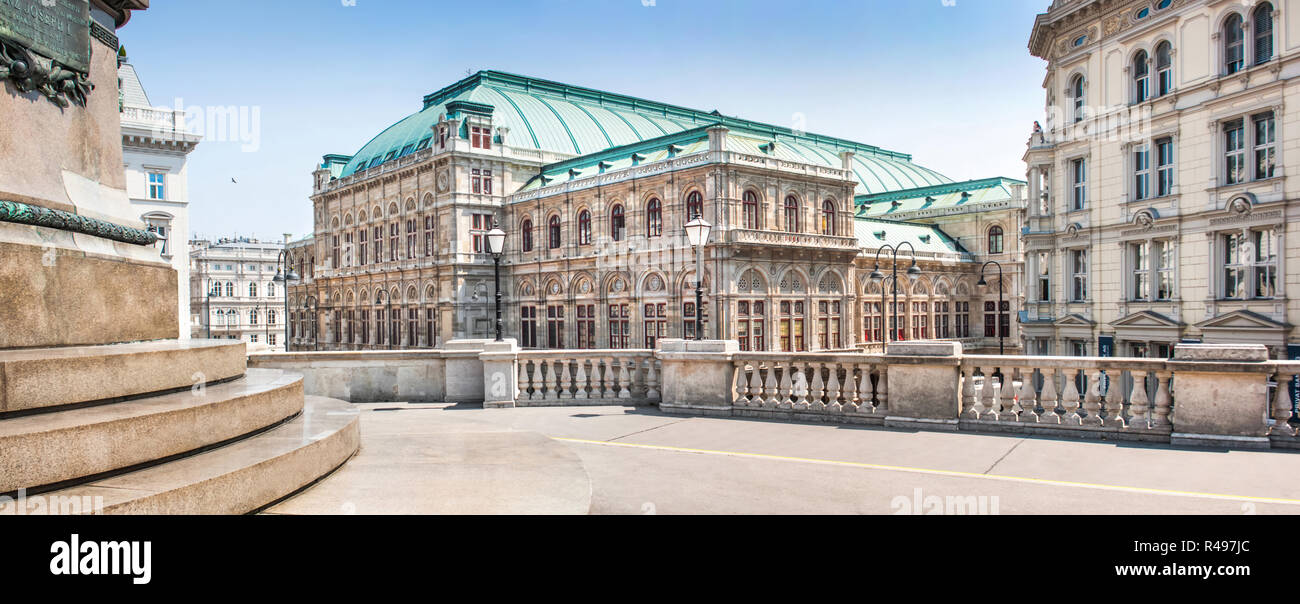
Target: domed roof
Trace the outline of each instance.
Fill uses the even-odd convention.
[[[858,196],[949,183],[952,179],[911,162],[911,156],[860,143],[724,116],[716,112],[705,112],[544,80],[484,70],[426,97],[423,109],[391,126],[363,147],[340,172],[343,177],[430,146],[434,127],[441,117],[459,112],[466,107],[490,108],[494,125],[510,128],[510,145],[576,156],[586,155],[714,124],[745,129],[783,142],[791,160],[839,168],[841,151],[854,151],[853,168],[859,180]]]

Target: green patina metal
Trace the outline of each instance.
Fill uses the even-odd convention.
[[[85,234],[125,243],[144,246],[155,244],[158,240],[157,235],[147,231],[87,217],[60,210],[46,208],[19,202],[0,200],[0,222],[6,222],[51,228]]]
[[[1000,177],[945,184],[855,197],[859,217],[880,217],[922,210],[936,210],[971,205],[1010,201],[1015,197],[1011,187],[1027,185],[1024,181]]]
[[[847,140],[722,115],[718,111],[707,112],[546,80],[493,71],[481,71],[424,98],[423,109],[393,125],[366,144],[340,172],[343,178],[365,168],[374,157],[382,158],[428,136],[437,120],[463,112],[470,106],[493,107],[492,122],[519,134],[509,144],[558,153],[588,156],[635,143],[652,140],[714,124],[746,132],[758,139],[778,143],[770,155],[800,162],[841,168],[840,152],[853,151],[852,170],[859,180],[858,195],[869,195],[920,186],[931,186],[952,182],[943,175],[913,163],[910,155]]]

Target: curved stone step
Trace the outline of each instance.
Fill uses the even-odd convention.
[[[359,413],[350,403],[321,397],[307,397],[303,413],[291,421],[266,432],[205,452],[148,468],[41,495],[40,504],[48,510],[66,513],[144,514],[241,514],[256,511],[309,485],[345,463],[359,448]],[[0,515],[15,513],[18,501],[0,503]],[[24,502],[30,514],[36,497]]]
[[[92,407],[65,410],[0,420],[0,493],[57,484],[167,458],[231,440],[285,420],[302,411],[304,398],[301,375],[277,370],[249,370],[244,378],[205,388]]]
[[[246,369],[246,346],[241,342],[210,340],[167,340],[98,346],[28,349],[0,351],[0,415],[82,403],[106,401],[191,387],[197,383],[212,383],[240,376]]]

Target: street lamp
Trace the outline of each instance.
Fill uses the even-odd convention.
[[[493,257],[494,261],[496,327],[496,342],[503,342],[503,333],[502,312],[501,308],[502,296],[500,285],[500,262],[504,249],[506,233],[500,229],[499,224],[486,234],[489,251]]]
[[[1003,269],[1001,264],[996,261],[988,261],[982,266],[980,279],[976,285],[985,288],[988,284],[985,278],[985,272],[989,265],[996,265],[998,269],[999,279],[999,285],[998,289],[999,297],[999,303],[995,315],[996,318],[995,323],[997,331],[999,343],[999,355],[1005,355],[1004,333],[1002,321],[1002,316],[1004,300],[1003,283]]]
[[[277,272],[272,281],[276,283],[282,284],[282,292],[284,295],[284,324],[285,334],[284,338],[286,352],[290,351],[290,344],[289,323],[288,319],[289,311],[289,307],[288,302],[289,298],[287,289],[289,281],[299,281],[300,277],[288,263],[289,253],[287,248],[280,251],[277,261]],[[287,246],[289,237],[286,233],[285,240]]]
[[[892,253],[892,282],[891,286],[893,298],[892,327],[890,341],[896,341],[899,331],[899,316],[897,279],[898,275],[898,255],[902,245],[906,245],[912,250],[912,266],[905,272],[910,282],[915,282],[923,273],[916,263],[916,250],[910,242],[904,241],[900,246],[887,245],[879,249],[876,256],[875,268],[869,278],[873,283],[880,284],[884,281],[885,277],[879,269],[880,254],[887,249]]]
[[[695,309],[696,327],[696,341],[704,340],[702,317],[703,313],[702,304],[703,291],[702,282],[703,275],[702,252],[703,246],[707,244],[712,229],[712,225],[706,221],[700,216],[689,222],[685,226],[689,242],[696,250],[696,277],[696,305]]]

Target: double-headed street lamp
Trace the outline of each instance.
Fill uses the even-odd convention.
[[[887,245],[879,249],[876,256],[875,268],[870,275],[870,279],[873,283],[880,284],[884,281],[885,277],[879,268],[880,254],[887,249],[892,253],[892,281],[893,307],[891,315],[892,323],[892,329],[890,341],[898,341],[899,327],[898,289],[897,285],[898,281],[898,255],[902,245],[907,245],[912,251],[912,266],[905,272],[910,282],[915,282],[923,273],[916,263],[916,250],[911,243],[906,241],[898,246]]]
[[[1005,355],[1004,332],[1002,318],[1004,300],[1003,281],[1003,272],[1002,265],[996,261],[988,261],[981,267],[981,277],[976,286],[986,287],[988,284],[985,278],[985,272],[989,265],[996,265],[998,269],[999,279],[998,291],[999,295],[999,301],[995,316],[995,323],[997,331],[999,343],[999,351],[1000,355]]]
[[[703,248],[707,243],[713,226],[701,217],[698,217],[687,223],[685,227],[689,242],[696,250],[696,301],[695,314],[696,332],[695,337],[697,341],[704,340],[702,299],[703,295],[702,281],[703,277],[702,252]]]
[[[271,281],[282,284],[282,292],[284,295],[284,326],[285,332],[284,339],[286,352],[290,351],[290,343],[289,324],[288,285],[290,281],[300,281],[300,276],[288,264],[288,251],[287,248],[280,251],[277,261],[277,272]],[[288,243],[288,235],[286,234],[285,242]]]
[[[495,311],[496,315],[495,328],[495,341],[499,342],[503,341],[502,300],[502,294],[500,284],[500,264],[504,249],[506,233],[499,228],[499,223],[486,235],[489,253],[493,256],[494,264],[495,296]]]

